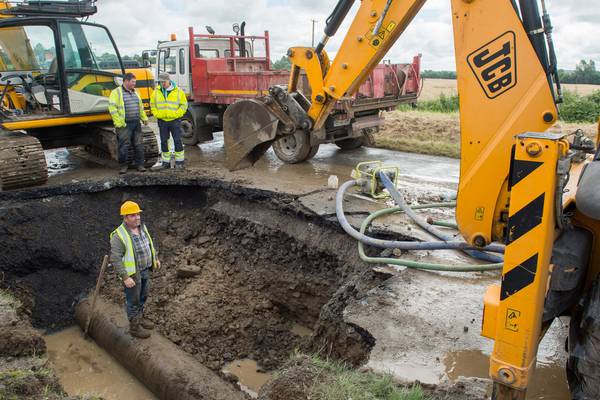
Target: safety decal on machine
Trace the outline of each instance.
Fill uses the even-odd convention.
[[[477,79],[486,96],[490,99],[493,99],[515,87],[517,83],[517,65],[516,36],[514,32],[508,31],[489,42],[473,52],[467,58],[467,62]]]
[[[505,328],[514,332],[518,332],[519,328],[519,320],[521,315],[520,311],[508,308],[506,314]]]
[[[367,32],[365,36],[369,41],[370,45],[374,48],[378,48],[381,44],[391,33],[395,28],[397,24],[393,21],[389,21],[385,27],[382,26],[377,34],[373,36],[373,32],[375,25],[371,26],[369,31]]]

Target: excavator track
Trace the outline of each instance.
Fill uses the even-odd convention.
[[[118,160],[118,147],[116,134],[113,127],[107,126],[98,127],[98,132],[94,136],[92,144],[86,146],[85,150],[94,156],[105,159]],[[145,167],[152,167],[158,160],[160,154],[158,142],[154,131],[148,127],[142,126],[144,149]],[[134,162],[134,151],[133,146],[130,146],[128,154],[128,162],[131,166]]]
[[[19,188],[44,184],[48,178],[48,173],[46,161],[42,146],[38,139],[21,132],[16,132],[2,131],[0,134],[0,189],[4,191]]]

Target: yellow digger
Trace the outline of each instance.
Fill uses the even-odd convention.
[[[43,150],[60,147],[83,146],[96,156],[116,158],[116,140],[108,110],[108,97],[112,89],[121,84],[125,70],[118,50],[110,33],[106,27],[80,20],[97,12],[95,0],[81,1],[0,1],[0,190],[43,184],[47,179],[48,173]],[[150,92],[155,85],[150,69],[134,68],[126,71],[136,74],[138,90],[148,111]],[[151,130],[145,128],[144,137],[146,163],[152,166],[159,156],[156,138]]]
[[[489,371],[494,383],[494,399],[525,399],[527,387],[535,368],[538,344],[554,318],[570,314],[569,359],[567,369],[572,397],[579,400],[600,399],[600,150],[598,143],[578,135],[547,133],[558,119],[557,105],[561,100],[550,18],[544,0],[524,0],[451,0],[454,41],[460,100],[461,162],[456,218],[464,241],[434,243],[427,248],[453,248],[479,252],[492,249],[504,252],[501,283],[490,287],[485,295],[482,334],[495,341]],[[228,166],[232,169],[250,166],[260,158],[273,142],[288,135],[306,135],[307,139],[321,136],[329,112],[336,101],[353,94],[396,41],[424,4],[426,0],[362,0],[335,58],[330,60],[325,50],[328,39],[334,35],[353,5],[354,0],[340,0],[327,20],[324,37],[316,47],[293,47],[287,52],[293,67],[288,85],[272,87],[268,96],[258,99],[239,101],[228,108],[224,117],[224,132]],[[342,225],[352,236],[373,246],[411,246],[406,242],[385,241],[359,235],[353,228]],[[305,71],[311,88],[310,99],[297,89],[301,69]]]

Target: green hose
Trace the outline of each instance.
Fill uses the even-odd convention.
[[[433,221],[432,220],[431,225],[449,228],[458,229],[458,225],[456,223],[444,221]]]
[[[403,266],[410,268],[435,271],[464,272],[478,272],[496,270],[502,269],[504,263],[487,264],[483,265],[469,264],[437,264],[392,258],[378,257],[370,257],[365,254],[363,242],[358,241],[358,250],[360,258],[367,263],[382,264],[389,264]],[[364,235],[368,227],[373,220],[384,215],[404,212],[398,207],[379,210],[369,215],[363,222],[360,231]],[[434,204],[421,205],[410,207],[414,209],[421,209],[445,207],[454,207],[456,203],[432,203]]]

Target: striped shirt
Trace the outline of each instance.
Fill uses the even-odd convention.
[[[134,254],[137,268],[141,271],[150,268],[152,265],[152,254],[151,249],[150,242],[144,231],[141,225],[139,229],[140,235],[135,235],[130,230],[130,235],[132,239],[133,245]]]
[[[140,119],[139,98],[135,90],[129,91],[123,86],[123,99],[125,110],[125,121],[133,121],[138,122]]]

